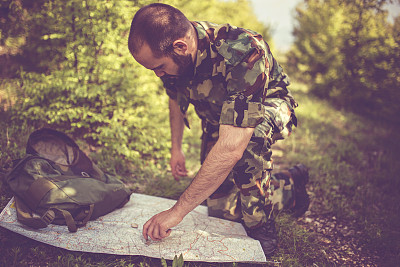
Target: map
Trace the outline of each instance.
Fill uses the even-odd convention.
[[[76,251],[122,255],[141,255],[156,258],[162,258],[173,261],[174,256],[182,254],[185,261],[222,262],[244,262],[265,263],[266,259],[259,242],[247,236],[243,226],[238,223],[208,216],[206,207],[200,206],[188,214],[179,225],[173,228],[170,236],[160,241],[145,241],[142,235],[143,224],[154,215],[173,206],[176,201],[168,199],[133,193],[129,202],[122,208],[114,211],[93,221],[89,221],[85,227],[79,228],[76,233],[70,233],[66,226],[50,225],[46,228],[35,230],[21,224],[16,220],[16,211],[12,199],[0,214],[0,226],[27,237],[44,243],[69,250]]]

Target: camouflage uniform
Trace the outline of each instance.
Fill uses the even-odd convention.
[[[218,138],[219,124],[256,128],[242,157],[236,164],[226,180],[210,197],[207,201],[210,215],[238,221],[243,220],[247,227],[254,228],[264,223],[274,210],[278,210],[293,205],[293,182],[288,173],[283,173],[271,175],[272,165],[271,146],[276,140],[283,139],[291,133],[292,126],[297,124],[293,108],[298,106],[286,88],[289,84],[288,78],[272,55],[268,46],[261,36],[255,32],[232,26],[228,24],[219,25],[207,22],[192,22],[198,34],[198,48],[193,77],[189,77],[177,79],[163,76],[162,79],[168,95],[177,101],[182,113],[185,114],[190,103],[194,105],[196,112],[203,122],[202,150],[201,157],[202,162]],[[186,118],[185,122],[188,127]]]

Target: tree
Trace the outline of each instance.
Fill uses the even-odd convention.
[[[324,0],[310,0],[296,9],[297,25],[294,30],[295,42],[293,48],[289,54],[289,63],[292,70],[300,72],[300,79],[310,84],[312,92],[321,97],[328,98],[338,105],[369,116],[384,118],[391,121],[400,120],[393,115],[400,110],[393,100],[399,96],[399,85],[394,71],[398,69],[398,64],[396,59],[398,48],[392,28],[387,19],[387,12],[382,9],[386,1],[366,0],[344,0],[340,1]]]
[[[176,6],[181,9],[190,20],[204,20],[216,23],[228,23],[232,25],[253,30],[261,34],[267,42],[271,41],[270,25],[265,25],[258,20],[255,15],[248,0],[238,0],[222,1],[214,0],[202,1],[180,0],[168,1],[172,3],[176,3]]]

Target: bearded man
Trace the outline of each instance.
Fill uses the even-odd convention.
[[[184,154],[181,147],[184,125],[188,125],[186,114],[189,104],[193,105],[202,122],[203,129],[201,159],[202,165],[196,176],[173,207],[150,218],[143,227],[143,235],[145,239],[160,240],[170,235],[171,228],[179,224],[186,215],[206,199],[210,215],[225,219],[242,222],[249,236],[260,241],[266,255],[271,256],[277,248],[277,235],[274,222],[275,212],[283,209],[291,211],[294,216],[300,216],[308,209],[309,198],[305,188],[308,178],[308,169],[303,165],[297,165],[287,171],[275,174],[270,173],[273,169],[271,146],[275,142],[288,136],[297,122],[294,109],[297,105],[287,88],[289,84],[288,78],[272,55],[268,45],[259,33],[226,24],[219,25],[214,23],[189,21],[180,10],[166,4],[154,3],[141,8],[135,15],[132,21],[128,44],[130,52],[138,63],[151,70],[162,80],[169,98],[170,123],[172,144],[170,166],[175,179],[187,175]]]

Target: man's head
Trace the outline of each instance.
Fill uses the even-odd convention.
[[[179,75],[185,75],[188,69],[193,67],[193,60],[197,43],[197,38],[195,38],[194,29],[190,22],[181,11],[171,6],[158,3],[154,3],[140,9],[135,15],[132,21],[128,43],[129,50],[135,59],[142,65],[149,69],[153,70],[157,76],[170,75],[174,76]]]

